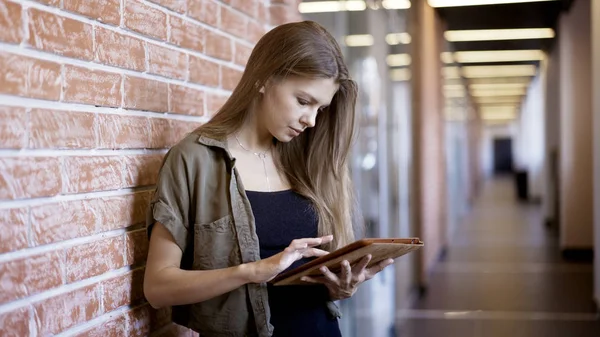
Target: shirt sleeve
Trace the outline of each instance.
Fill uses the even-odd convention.
[[[171,234],[178,246],[179,246],[184,253],[190,241],[189,236],[190,188],[188,170],[185,158],[179,148],[173,147],[166,155],[164,159],[158,176],[156,188],[147,211],[146,223],[147,227],[148,238],[150,238],[153,225],[157,222],[161,222]]]

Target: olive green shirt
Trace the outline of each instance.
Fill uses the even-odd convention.
[[[191,133],[169,150],[164,159],[160,170],[156,188],[147,213],[148,235],[155,221],[162,223],[171,234],[183,253],[181,268],[187,270],[209,270],[225,268],[260,260],[259,243],[255,227],[255,221],[250,204],[235,166],[235,160],[228,151],[226,141],[208,138],[198,133]],[[266,284],[249,283],[230,292],[199,303],[173,307],[173,321],[198,332],[204,337],[223,336],[249,336],[270,337],[274,327],[269,323],[270,313]],[[339,309],[332,301],[328,305],[332,317],[340,317]]]

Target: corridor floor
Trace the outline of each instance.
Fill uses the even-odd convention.
[[[600,337],[600,321],[595,313],[592,297],[593,271],[591,262],[570,262],[563,259],[558,249],[557,236],[543,226],[540,206],[525,205],[516,203],[513,182],[507,179],[497,179],[487,183],[478,200],[462,225],[458,228],[445,256],[431,271],[427,293],[409,310],[402,310],[397,313],[398,337]]]

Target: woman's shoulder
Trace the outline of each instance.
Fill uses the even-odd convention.
[[[194,131],[188,134],[173,146],[169,151],[169,155],[180,158],[190,162],[199,162],[197,161],[205,162],[215,158],[215,154],[222,151],[226,151],[226,143],[221,140],[208,137],[200,132],[198,131]]]

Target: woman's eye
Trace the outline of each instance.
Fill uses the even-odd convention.
[[[308,101],[298,98],[298,103],[303,106],[308,105],[309,103]]]

